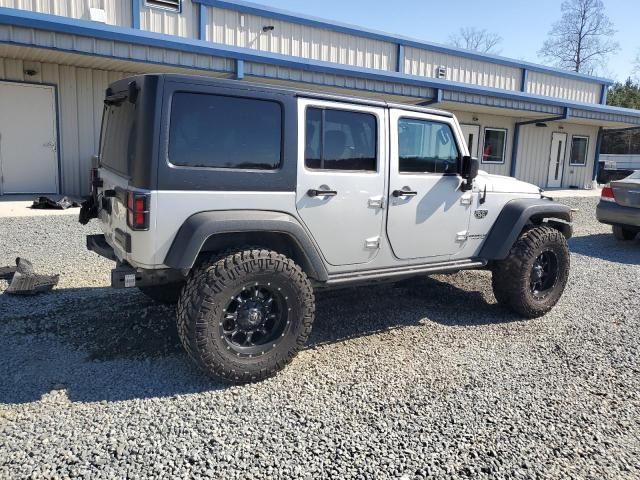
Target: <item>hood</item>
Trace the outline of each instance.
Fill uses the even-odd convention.
[[[480,170],[476,179],[476,184],[479,190],[484,190],[485,186],[489,192],[508,193],[533,194],[540,194],[541,190],[538,186],[518,180],[512,177],[490,174],[485,171]]]

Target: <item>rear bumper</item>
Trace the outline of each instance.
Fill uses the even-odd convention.
[[[626,207],[613,202],[606,202],[600,201],[596,210],[596,218],[602,223],[612,225],[617,225],[635,227],[640,227],[640,208]]]
[[[115,269],[111,270],[111,287],[117,289],[144,287],[169,284],[182,282],[185,278],[180,270],[168,269],[146,270],[133,267],[126,263],[119,262],[112,247],[107,242],[104,235],[89,235],[87,238],[87,249],[96,253],[103,257],[118,263]]]

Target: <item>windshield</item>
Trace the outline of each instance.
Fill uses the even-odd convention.
[[[133,146],[135,142],[136,131],[135,114],[135,105],[126,100],[115,103],[105,106],[103,113],[100,152],[100,165],[108,168],[124,175],[129,175],[130,158],[133,154]]]

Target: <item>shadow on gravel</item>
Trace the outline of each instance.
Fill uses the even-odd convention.
[[[16,312],[0,321],[0,404],[22,403],[40,400],[42,395],[56,389],[65,389],[70,400],[88,402],[165,397],[223,389],[229,385],[207,378],[191,365],[179,342],[175,322],[174,308],[155,304],[137,291],[116,291],[106,288],[56,290],[53,294],[32,299],[0,297],[0,311]],[[398,283],[320,293],[314,331],[309,343],[310,347],[339,342],[388,330],[434,322],[447,326],[476,326],[517,321],[517,317],[494,303],[489,303],[480,293],[459,288],[447,282],[432,277]],[[481,274],[472,281],[482,283],[491,280]]]
[[[571,252],[585,256],[596,258],[612,262],[631,265],[640,265],[640,240],[624,242],[616,240],[612,234],[594,234],[592,235],[575,237],[569,240],[569,245]]]

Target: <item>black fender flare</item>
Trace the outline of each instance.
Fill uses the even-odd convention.
[[[164,261],[165,266],[176,269],[191,269],[207,241],[211,238],[221,234],[265,232],[283,234],[296,245],[298,250],[304,255],[305,264],[308,275],[318,281],[327,281],[328,273],[322,258],[315,245],[308,234],[297,219],[286,213],[271,211],[235,210],[233,211],[206,211],[197,213],[188,218],[183,224],[176,235]]]
[[[502,260],[507,257],[511,248],[527,224],[538,224],[548,223],[561,231],[568,240],[572,234],[572,218],[571,209],[567,206],[549,199],[517,199],[506,203],[489,233],[478,256],[486,260]]]

